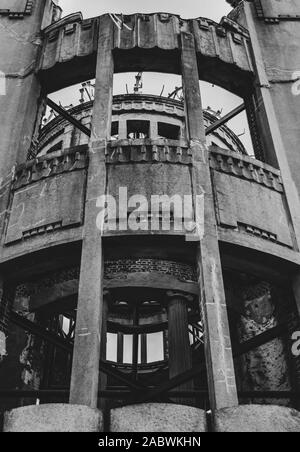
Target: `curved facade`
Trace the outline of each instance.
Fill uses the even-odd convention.
[[[112,108],[111,141],[145,139],[156,140],[162,144],[164,139],[168,145],[167,140],[186,143],[186,137],[184,105],[182,101],[152,95],[132,94],[114,96]],[[52,120],[53,112],[45,121],[40,133],[36,153],[37,157],[72,147],[89,144],[89,137],[65,119],[59,116]],[[246,155],[247,151],[237,136],[224,124],[207,136],[208,145],[214,145],[230,151],[234,151]],[[70,108],[69,113],[91,130],[93,100]],[[206,128],[210,126],[220,118],[220,114],[208,108],[204,113],[204,123]]]
[[[293,340],[299,326],[300,209],[296,166],[300,165],[287,135],[292,135],[299,115],[291,117],[299,98],[284,89],[295,80],[276,80],[263,62],[268,42],[275,59],[275,36],[284,35],[287,26],[281,10],[271,10],[280,17],[277,28],[258,14],[256,3],[242,2],[218,24],[206,18],[186,20],[171,14],[137,14],[123,17],[123,27],[117,27],[109,14],[84,20],[79,12],[58,20],[59,10],[52,2],[42,1],[27,9],[19,29],[26,37],[35,36],[35,42],[24,47],[1,30],[7,55],[6,92],[0,110],[3,125],[0,140],[1,212],[0,395],[2,410],[33,404],[35,398],[56,403],[61,414],[61,403],[69,401],[67,422],[72,424],[72,404],[110,412],[114,431],[127,428],[118,418],[125,404],[133,419],[148,406],[152,417],[141,416],[141,425],[148,432],[157,413],[167,417],[170,407],[156,402],[174,403],[174,422],[190,413],[192,431],[206,430],[205,410],[212,409],[214,430],[222,432],[222,409],[243,410],[243,405],[282,405],[280,413],[299,408],[299,361]],[[199,79],[215,83],[243,98],[256,157],[250,157],[238,138],[212,111],[202,109]],[[130,71],[170,72],[182,75],[184,102],[147,95],[112,96],[113,73]],[[54,91],[95,77],[95,100],[78,105],[40,127],[48,95]],[[294,36],[299,36],[299,21],[292,6],[286,2],[286,16],[296,15],[292,24]],[[7,417],[4,429],[13,431],[19,410]],[[16,20],[12,14],[8,16],[0,11],[0,21]],[[295,62],[285,53],[285,68]],[[48,405],[52,418],[55,406]],[[34,61],[32,68],[22,73]]]

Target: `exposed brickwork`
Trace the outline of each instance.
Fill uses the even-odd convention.
[[[50,288],[59,283],[76,279],[79,279],[79,275],[80,271],[79,267],[72,267],[61,270],[52,272],[34,281],[30,282],[26,282],[19,284],[16,288],[16,296],[29,296],[34,293],[36,294],[47,288]]]
[[[147,272],[158,272],[164,274],[173,276],[181,280],[188,281],[196,281],[196,271],[191,265],[183,263],[166,260],[141,258],[142,259],[123,259],[106,262],[105,273],[105,278],[109,279],[118,278],[118,274],[126,273]]]

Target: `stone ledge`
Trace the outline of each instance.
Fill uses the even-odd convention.
[[[196,432],[207,432],[206,412],[200,409],[187,406],[168,404],[148,403],[150,404],[133,405],[111,410],[111,432]]]
[[[214,432],[274,432],[300,432],[300,412],[293,409],[280,406],[268,405],[240,405],[239,407],[227,408],[216,411],[214,417]]]
[[[88,408],[87,406],[64,404],[47,404],[36,406],[30,406],[14,409],[5,413],[4,418],[4,432],[98,432],[103,431],[103,418],[102,414],[99,410]]]

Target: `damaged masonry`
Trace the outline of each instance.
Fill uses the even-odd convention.
[[[299,141],[300,4],[286,0],[229,1],[232,10],[219,23],[201,16],[201,0],[198,17],[186,20],[172,13],[107,14],[85,19],[80,11],[64,16],[56,0],[36,0],[0,1],[0,125],[0,416],[3,432],[177,432],[300,431],[300,356],[299,352],[300,310],[300,176]],[[203,107],[202,81],[214,85],[237,97],[241,101],[226,113]],[[144,74],[153,72],[181,76],[181,82],[169,96],[162,90],[160,95],[142,93]],[[113,93],[114,75],[135,71],[134,92]],[[80,101],[66,107],[52,99],[55,93],[75,85],[80,87]],[[249,130],[249,142],[233,130],[233,121],[243,113]],[[118,444],[130,448],[129,441]]]

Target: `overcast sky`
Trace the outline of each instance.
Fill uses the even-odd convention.
[[[97,16],[109,12],[129,14],[139,12],[169,12],[180,15],[184,18],[207,17],[219,21],[221,17],[227,14],[231,8],[229,4],[224,0],[60,0],[59,3],[64,11],[64,15],[78,11],[82,11],[84,17],[88,17]]]
[[[63,9],[63,16],[79,11],[81,11],[85,18],[96,16],[109,12],[128,14],[139,12],[141,13],[154,12],[168,12],[181,15],[184,18],[207,17],[219,22],[222,17],[230,12],[231,8],[229,4],[224,0],[59,0],[59,4]],[[222,89],[207,83],[201,82],[201,90],[204,109],[209,105],[214,111],[221,110],[223,115],[242,103],[241,99]],[[165,86],[163,95],[166,96],[174,90],[175,86],[182,86],[181,77],[170,74],[143,73],[143,93],[160,95],[163,86]],[[239,135],[243,133],[246,128],[246,133],[240,137],[250,154],[252,151],[251,141],[247,126],[247,122],[245,112],[227,124]],[[129,92],[133,92],[133,86],[135,81],[134,77],[135,73],[129,74],[116,74],[114,78],[114,94],[122,94],[126,92],[126,85],[128,85]],[[68,88],[62,93],[56,93],[50,96],[56,102],[61,101],[65,106],[78,103],[79,97],[78,88]]]

